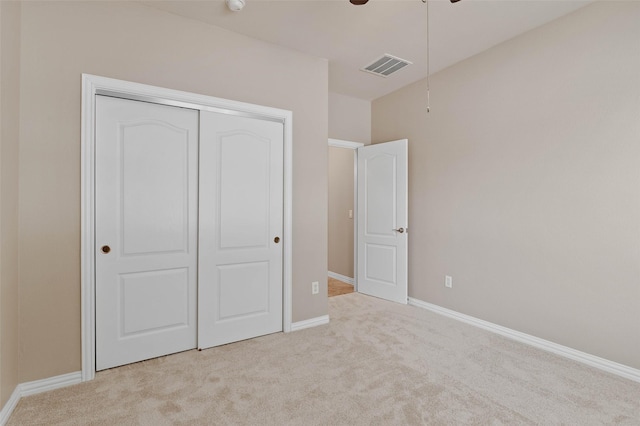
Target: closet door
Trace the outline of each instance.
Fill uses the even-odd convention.
[[[196,348],[197,252],[197,199],[198,111],[96,95],[96,212],[95,247],[96,284],[96,370],[104,369],[189,349]]]
[[[201,111],[200,156],[198,327],[198,348],[206,348],[276,332],[282,331],[282,305],[283,155],[283,124],[259,119]]]

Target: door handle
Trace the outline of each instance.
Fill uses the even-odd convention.
[[[101,247],[101,251],[105,254],[108,254],[111,250],[109,246],[107,245],[105,245]]]
[[[397,229],[394,229],[395,232],[401,233],[401,234],[405,232],[405,229],[401,227]]]
[[[274,239],[274,241],[276,244],[280,242],[280,239],[277,235]]]

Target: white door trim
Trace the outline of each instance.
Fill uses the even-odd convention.
[[[358,209],[357,191],[358,169],[358,148],[366,145],[362,143],[343,140],[328,138],[328,146],[341,148],[352,149],[354,152],[354,226],[354,269],[353,267],[354,275],[353,279],[354,291],[358,291],[357,269],[358,249],[357,227],[358,221]]]
[[[92,380],[95,376],[95,211],[94,189],[95,185],[95,95],[100,91],[128,99],[143,100],[169,105],[181,106],[227,113],[255,116],[270,120],[282,121],[284,125],[284,187],[283,224],[284,228],[283,243],[283,332],[290,332],[292,328],[292,160],[292,111],[262,106],[197,94],[91,75],[82,74],[81,134],[81,329],[82,351],[82,381]]]
[[[355,142],[343,140],[329,138],[328,141],[329,146],[342,148],[353,149],[357,154],[357,148],[358,148],[365,145],[364,143]]]

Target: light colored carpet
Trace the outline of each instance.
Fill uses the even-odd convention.
[[[328,280],[328,297],[332,297],[340,295],[352,293],[354,290],[354,286],[336,279],[329,277]]]
[[[286,334],[280,333],[199,352],[190,351],[101,372],[94,381],[21,399],[8,425],[206,425],[359,425],[478,424],[493,425],[534,424],[553,425],[640,424],[640,384],[625,380],[415,307],[405,306],[354,293],[329,299],[331,323],[327,325]]]

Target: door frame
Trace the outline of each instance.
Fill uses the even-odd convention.
[[[357,239],[358,212],[358,148],[365,146],[364,143],[328,138],[328,146],[333,147],[351,149],[354,151],[354,205],[353,213],[354,225],[354,266],[353,270],[354,276],[353,280],[354,292],[357,292],[358,288],[357,262],[358,260],[358,237]]]
[[[95,96],[100,94],[127,99],[215,112],[281,122],[284,127],[284,166],[283,209],[283,332],[290,332],[292,321],[292,181],[292,112],[285,110],[148,85],[87,74],[82,74],[81,137],[81,335],[82,357],[82,382],[92,380],[95,376],[95,198]]]

